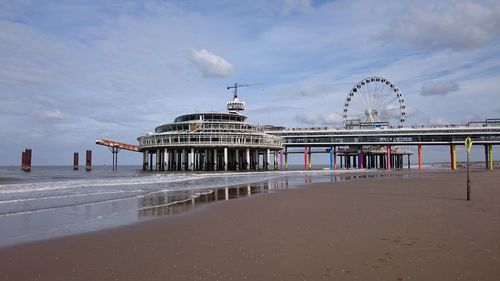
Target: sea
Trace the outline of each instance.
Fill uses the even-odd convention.
[[[81,167],[75,172],[71,166],[33,166],[31,172],[24,172],[17,166],[0,166],[0,247],[8,246],[69,235],[102,230],[134,223],[163,216],[176,215],[219,201],[242,198],[298,187],[308,183],[345,181],[358,177],[377,177],[381,175],[365,173],[353,176],[352,171],[339,170],[334,173],[325,166],[319,166],[314,170],[303,171],[300,166],[292,167],[286,171],[226,172],[143,172],[140,166],[119,166],[117,172],[108,166],[94,166],[90,173]]]

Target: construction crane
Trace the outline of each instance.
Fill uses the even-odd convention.
[[[228,86],[227,89],[234,89],[233,92],[233,100],[228,102],[227,103],[227,109],[232,113],[240,114],[239,113],[239,111],[241,111],[245,109],[245,102],[239,100],[237,95],[238,93],[238,88],[242,87],[246,87],[253,86],[255,85],[234,83],[234,86]]]
[[[239,87],[247,87],[252,85],[246,84],[242,84],[234,83],[234,86],[229,86],[227,87],[228,91],[230,89],[234,89],[233,91],[234,95],[233,97],[234,99],[238,98],[237,95],[238,86]]]

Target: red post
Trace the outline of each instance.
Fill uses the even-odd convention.
[[[31,166],[32,150],[30,149],[26,149],[25,152],[22,153],[22,170],[26,172],[30,172],[31,170]]]
[[[87,150],[86,153],[86,171],[91,171],[92,167],[92,152],[91,150]]]
[[[363,152],[361,147],[359,154],[359,167],[357,168],[362,169],[364,168],[364,157]]]
[[[79,154],[78,152],[74,152],[73,163],[73,170],[78,170],[79,162]]]
[[[387,145],[387,170],[390,170],[391,168],[391,145]]]
[[[307,170],[309,165],[308,164],[308,147],[306,147],[308,146],[304,147],[304,169]]]

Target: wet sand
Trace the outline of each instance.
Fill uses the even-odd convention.
[[[314,184],[304,188],[215,203],[183,214],[160,218],[120,228],[32,243],[0,249],[0,280],[326,280],[500,280],[500,171],[472,173],[472,201],[465,201],[465,171],[426,173],[408,179],[394,178],[336,183]]]

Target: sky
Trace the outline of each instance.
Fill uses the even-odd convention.
[[[23,148],[33,148],[33,165],[71,165],[73,152],[94,151],[94,164],[111,164],[111,154],[106,147],[95,146],[95,140],[105,138],[137,145],[137,138],[161,124],[172,122],[176,116],[187,113],[225,110],[225,104],[233,95],[225,87],[237,82],[253,85],[239,90],[239,96],[247,105],[246,115],[250,123],[269,124],[290,127],[341,126],[344,101],[350,90],[363,78],[375,76],[385,78],[397,85],[406,102],[406,126],[438,124],[463,124],[469,121],[500,117],[500,1],[441,1],[281,0],[234,1],[230,0],[170,1],[138,1],[116,0],[101,1],[1,0],[0,9],[0,165],[18,165]],[[130,152],[120,152],[119,164],[140,164],[141,155]]]

